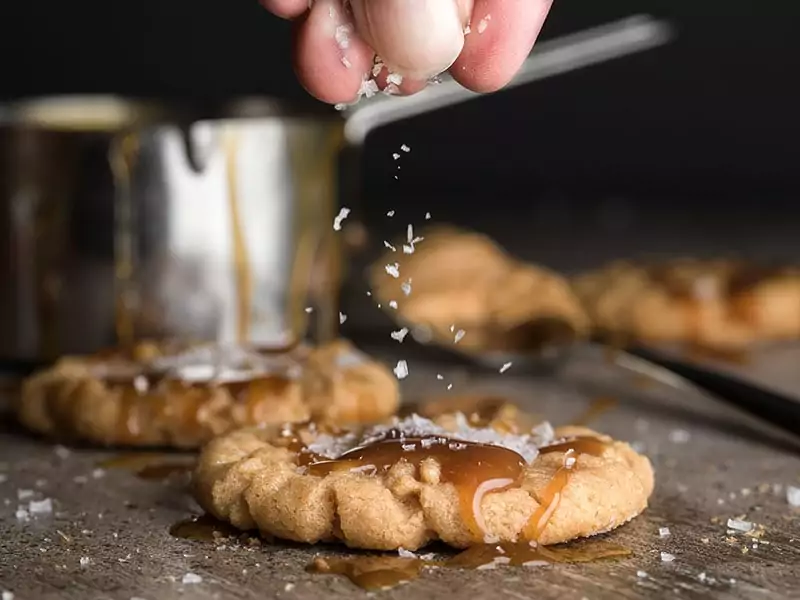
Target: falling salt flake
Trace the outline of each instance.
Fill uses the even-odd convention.
[[[38,515],[49,514],[53,513],[53,507],[51,499],[47,498],[40,501],[30,501],[28,507],[28,511],[32,514]]]
[[[638,578],[644,578],[648,577],[648,573],[642,570],[638,570],[636,574]]]
[[[389,248],[392,252],[396,252],[396,247],[391,244],[387,241],[384,241],[384,245],[388,250]]]
[[[392,156],[394,160],[398,160],[399,159],[401,155],[398,153],[393,153]]]
[[[456,333],[455,331],[454,342],[457,344],[464,336],[466,332],[462,329],[459,329]]]
[[[431,218],[431,213],[429,212],[428,211],[425,215],[425,220],[430,220]]]
[[[405,327],[399,330],[391,332],[390,336],[392,339],[402,343],[409,331],[408,328]]]
[[[401,144],[401,149],[403,152],[408,153],[411,151],[411,148],[408,146],[404,144],[402,146]]]
[[[26,522],[30,520],[30,515],[28,511],[22,507],[18,507],[15,513],[16,519],[21,522]]]
[[[391,300],[388,304],[390,308],[395,309],[395,311],[398,307],[397,301]]]
[[[295,589],[295,584],[293,583],[286,583],[284,587],[284,591],[289,592],[290,592]]]
[[[800,507],[800,487],[787,486],[786,491],[786,498],[789,505],[796,508]]]
[[[347,319],[347,315],[341,312],[339,312],[339,322],[340,324],[344,324]]]
[[[674,561],[676,557],[672,554],[665,552],[662,551],[660,554],[661,561],[664,562],[672,562]]]
[[[408,366],[406,360],[400,360],[397,364],[393,371],[397,378],[401,380],[408,376]]]
[[[367,291],[366,294],[369,297],[373,296],[372,295],[370,291]]]
[[[412,288],[411,284],[412,282],[410,278],[408,281],[402,283],[401,285],[401,289],[405,296],[409,296],[412,290]]]
[[[183,575],[181,582],[184,584],[197,584],[202,583],[203,580],[201,576],[190,572]]]
[[[441,380],[440,381],[444,379],[444,376],[440,374],[436,374],[436,376],[437,380]]]
[[[488,25],[491,20],[491,15],[487,14],[479,23],[477,28],[477,32],[480,34],[484,33],[488,26]]]
[[[451,390],[453,386],[453,384],[451,383],[449,384],[448,384],[446,388],[447,390]]]
[[[83,556],[85,557],[80,557],[79,562],[80,566],[84,567],[88,566],[91,562],[91,558],[87,557]]]
[[[391,210],[386,213],[387,217],[393,217],[395,215],[395,211],[393,210]]]
[[[669,537],[671,534],[670,529],[667,527],[660,527],[658,531],[659,531],[659,536],[662,538]]]
[[[342,222],[347,218],[351,211],[349,208],[344,207],[340,209],[338,215],[334,219],[333,227],[335,231],[340,231],[342,228]]]
[[[668,437],[670,442],[677,444],[683,444],[689,442],[691,436],[689,432],[681,429],[677,429],[670,432]]]
[[[385,265],[385,272],[394,278],[399,278],[400,274],[399,273],[399,263],[395,263],[393,264],[389,264]]]
[[[508,363],[504,363],[499,370],[499,371],[501,374],[506,372],[512,365],[514,363],[510,362],[506,362]]]
[[[727,519],[727,527],[732,530],[739,532],[747,533],[753,529],[753,523],[746,521],[738,519]]]
[[[305,312],[309,314],[313,312],[313,307],[307,307],[303,310],[305,310]]]

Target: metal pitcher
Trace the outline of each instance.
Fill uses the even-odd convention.
[[[340,322],[336,302],[341,262],[338,242],[337,168],[342,145],[358,148],[374,127],[475,98],[449,79],[410,98],[375,97],[339,113],[301,112],[272,100],[241,101],[199,118],[196,113],[120,102],[96,105],[93,113],[100,125],[65,109],[46,111],[47,103],[12,107],[1,118],[6,175],[0,230],[7,241],[0,259],[0,359],[46,361],[65,353],[84,352],[145,337],[175,337],[276,346],[305,337],[311,324],[317,338],[334,336]],[[666,25],[641,16],[540,44],[510,86],[513,87],[657,46],[670,39]],[[347,207],[355,202],[348,191]]]

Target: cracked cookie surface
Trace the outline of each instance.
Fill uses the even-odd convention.
[[[103,353],[85,357],[68,357],[25,381],[15,408],[19,420],[29,429],[53,438],[123,446],[168,446],[192,449],[225,432],[248,425],[302,421],[312,418],[323,422],[348,423],[371,422],[393,414],[399,402],[398,384],[389,369],[362,353],[344,340],[315,348],[300,347],[284,352],[257,351],[238,347],[138,344],[132,351]]]
[[[459,549],[486,541],[513,542],[531,540],[547,545],[609,531],[643,512],[653,488],[653,474],[650,462],[627,445],[583,428],[562,428],[554,431],[545,423],[522,435],[504,434],[489,428],[472,427],[461,412],[436,418],[436,422],[414,415],[383,425],[360,430],[323,431],[311,424],[254,428],[237,431],[211,441],[201,454],[193,480],[195,498],[208,513],[243,530],[258,529],[262,534],[305,543],[340,541],[350,547],[376,550],[417,549],[437,539]]]

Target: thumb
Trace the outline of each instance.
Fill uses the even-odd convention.
[[[448,69],[458,57],[464,45],[464,27],[471,13],[473,0],[351,0],[351,7],[356,27],[361,37],[367,42],[383,61],[390,71],[415,80],[425,80]]]

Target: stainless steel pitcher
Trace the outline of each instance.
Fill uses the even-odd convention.
[[[275,346],[306,336],[311,323],[317,338],[334,336],[339,323],[336,302],[342,258],[338,248],[340,216],[336,195],[337,160],[343,144],[358,148],[374,127],[475,98],[449,79],[410,98],[374,97],[335,115],[304,114],[271,100],[241,101],[202,119],[184,111],[114,100],[24,103],[0,111],[0,147],[4,149],[0,222],[3,245],[0,264],[0,360],[47,361],[65,353],[84,352],[144,337],[180,337]],[[666,24],[644,17],[636,17],[538,45],[510,88],[661,45],[671,37]],[[352,207],[356,199],[347,197],[342,204]]]

